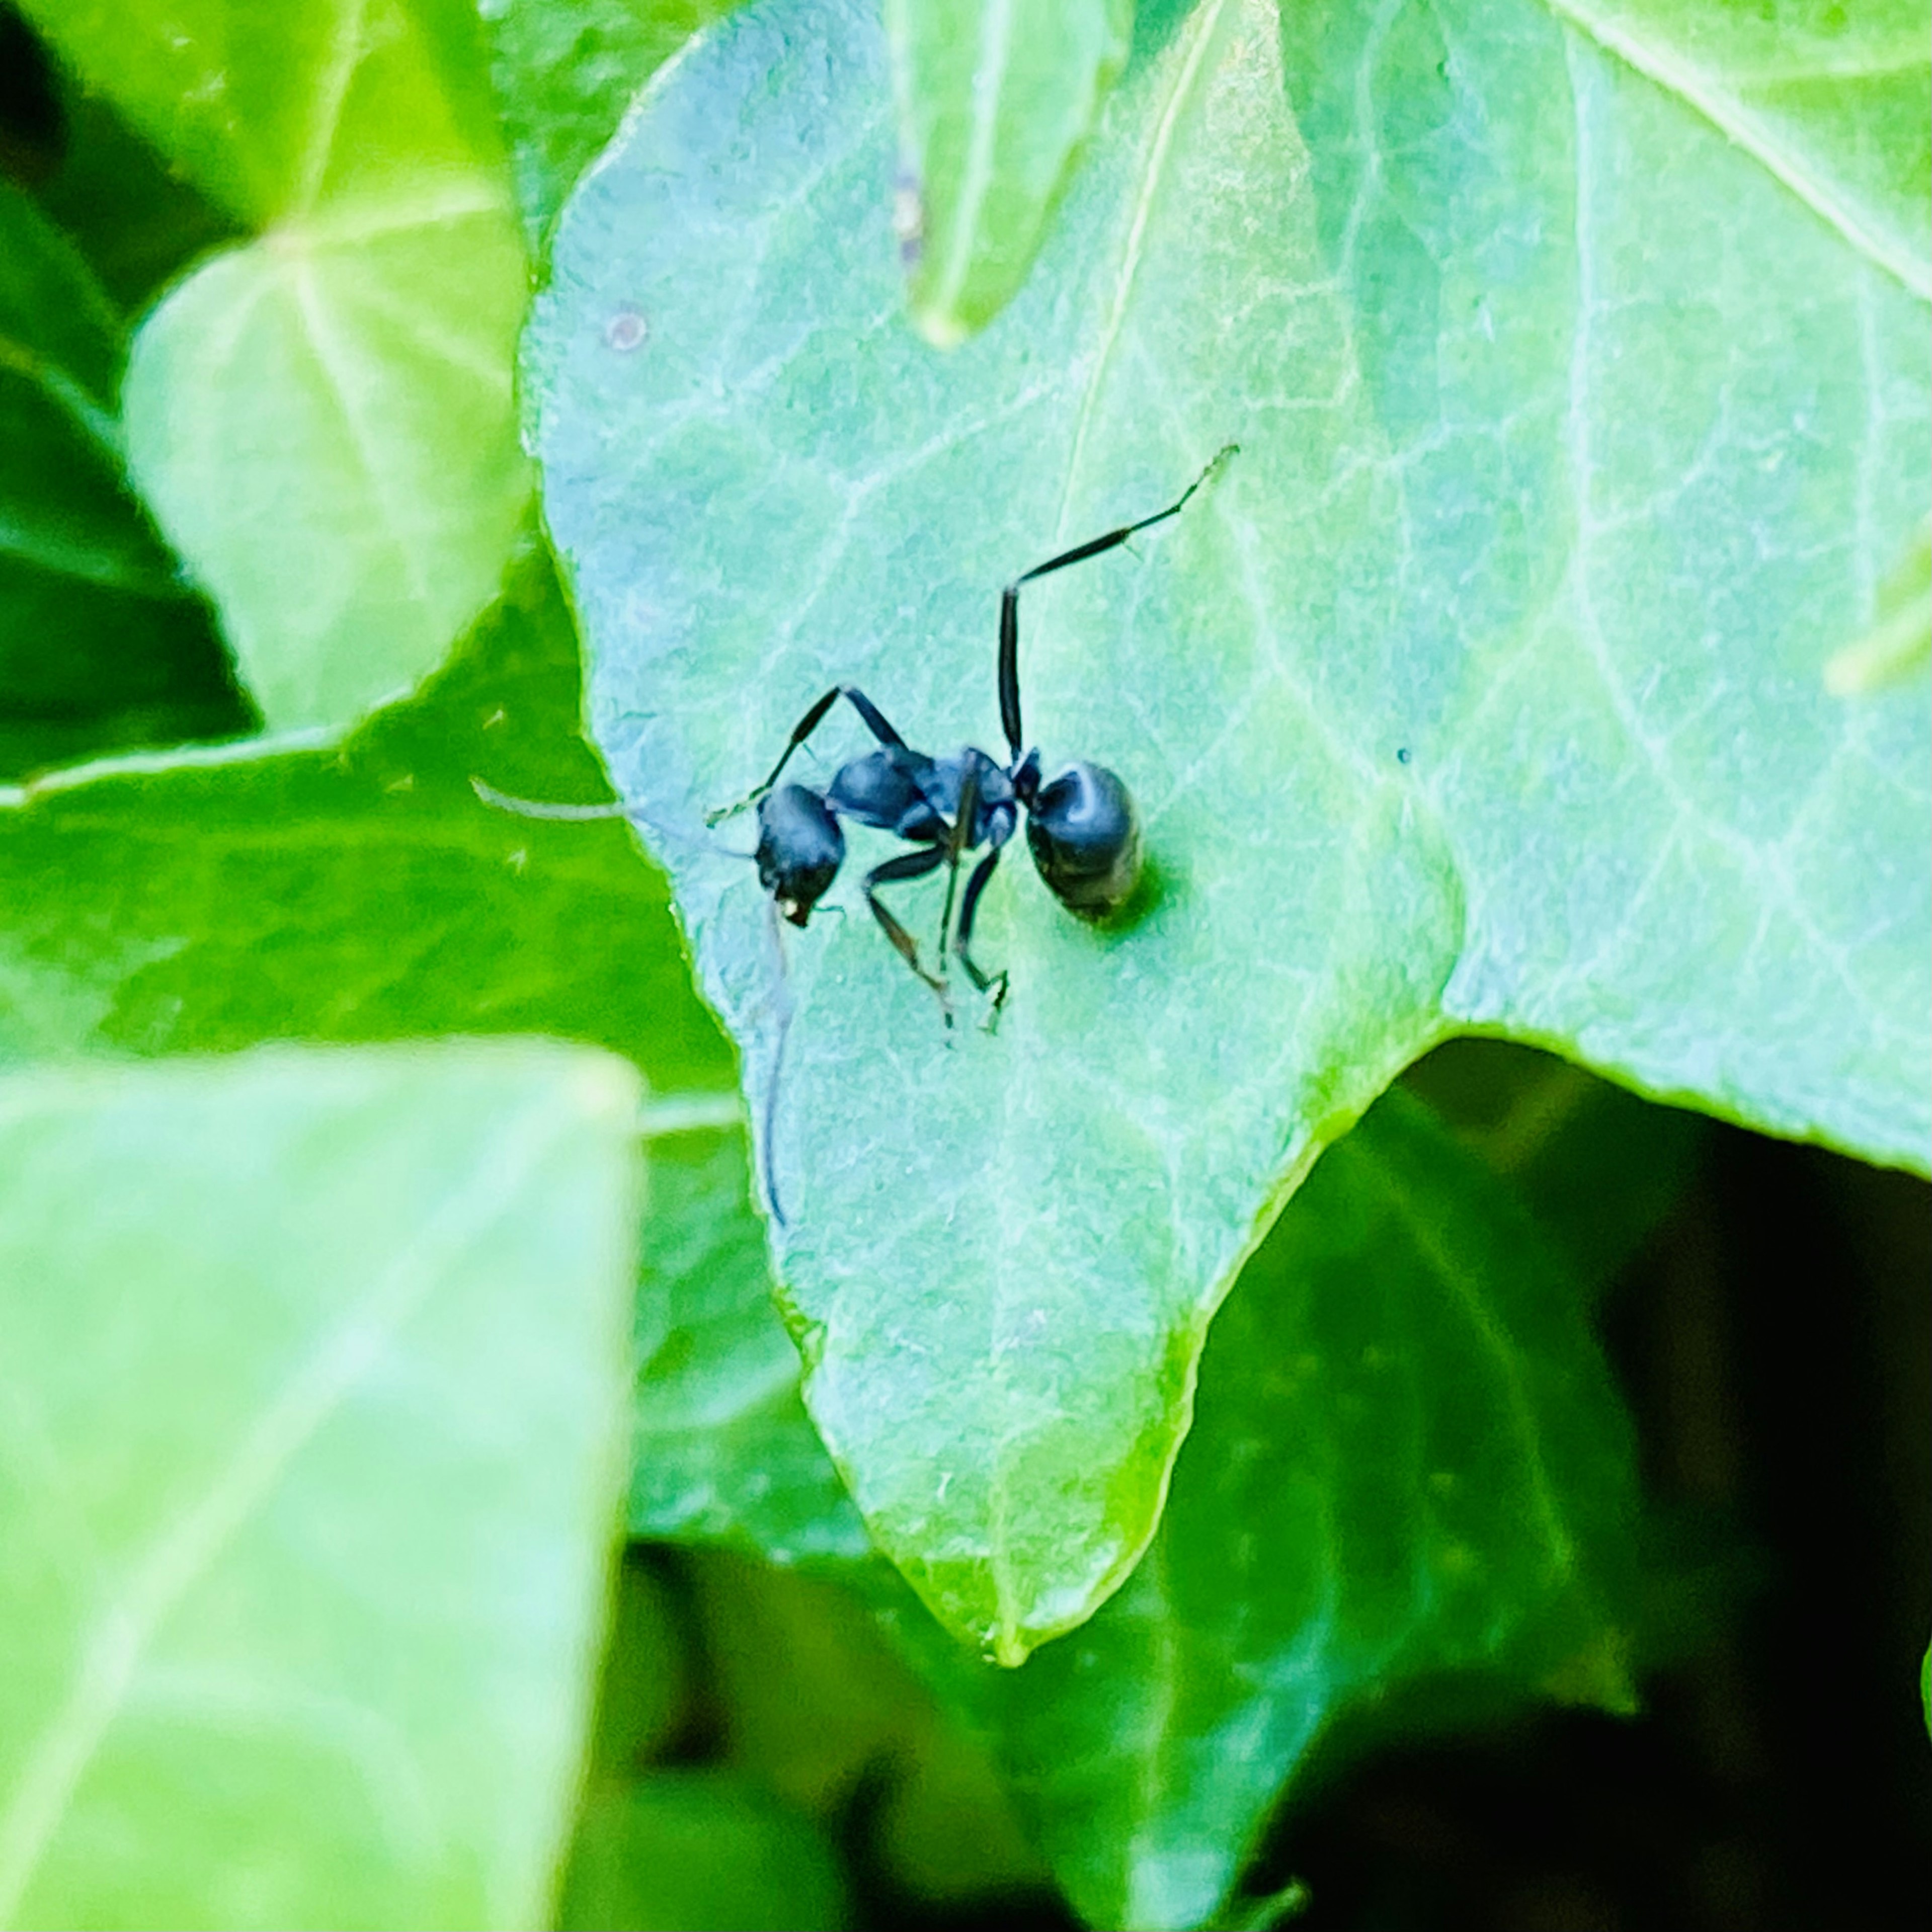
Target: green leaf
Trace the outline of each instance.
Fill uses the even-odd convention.
[[[1628,1709],[1624,1660],[1636,1500],[1630,1435],[1571,1281],[1532,1223],[1414,1102],[1393,1094],[1325,1157],[1244,1273],[1204,1352],[1198,1414],[1154,1544],[1124,1589],[1079,1635],[1040,1652],[1016,1677],[952,1666],[956,1691],[996,1726],[1008,1772],[1030,1798],[1042,1849],[1090,1923],[1165,1928],[1202,1924],[1231,1886],[1268,1810],[1336,1722],[1388,1708],[1378,1729],[1400,1727],[1402,1690],[1454,1673],[1484,1672],[1505,1695],[1541,1692]]]
[[[1205,1323],[1280,1201],[1402,1065],[1459,1030],[1511,1034],[1714,1112],[1912,1164],[1926,1160],[1932,912],[1927,708],[1916,700],[1842,706],[1822,690],[1822,662],[1920,517],[1928,472],[1924,309],[1689,107],[1529,4],[1276,16],[1265,0],[1218,0],[1148,22],[1030,284],[994,327],[942,364],[898,328],[876,185],[889,164],[885,50],[856,1],[736,15],[666,74],[564,212],[526,353],[547,507],[587,636],[593,730],[675,883],[706,989],[739,1037],[760,1121],[790,1012],[772,1118],[788,1313],[808,1360],[807,1401],[876,1538],[948,1625],[1011,1658],[1091,1613],[1145,1548],[1182,1433]],[[940,1017],[866,915],[859,874],[890,847],[860,830],[829,919],[776,948],[758,883],[704,818],[754,784],[818,694],[854,681],[922,747],[994,739],[994,590],[1054,550],[1158,508],[1230,438],[1242,449],[1174,523],[1025,593],[1022,656],[1028,714],[1053,766],[1074,752],[1126,773],[1146,819],[1155,886],[1134,922],[1096,932],[1064,916],[1015,857],[986,896],[974,945],[1012,984],[997,1034]],[[820,775],[868,742],[842,709],[815,741]],[[898,900],[929,952],[944,894],[938,880]]]
[[[1042,1650],[1016,1674],[977,1665],[957,1652],[877,1558],[820,1564],[877,1604],[941,1696],[993,1743],[1060,1881],[1092,1924],[1186,1926],[1212,1916],[1271,1806],[1299,1790],[1313,1750],[1342,1724],[1372,1733],[1401,1725],[1406,1690],[1476,1674],[1492,1698],[1552,1694],[1622,1708],[1636,1495],[1630,1434],[1562,1256],[1500,1182],[1415,1100],[1392,1093],[1323,1160],[1250,1263],[1214,1328],[1202,1361],[1195,1427],[1178,1460],[1163,1523],[1135,1576],[1080,1634]],[[830,1543],[836,1513],[777,1526],[756,1471],[722,1475],[686,1538],[766,1544],[777,1561]],[[737,1648],[754,1659],[775,1654],[777,1640],[761,1630]],[[744,1320],[770,1319],[757,1287],[742,1288]],[[815,1447],[802,1415],[793,1424],[801,1460]]]
[[[118,384],[125,344],[118,316],[80,255],[22,192],[0,179],[0,776],[96,751],[248,728],[205,608],[190,592],[128,487],[118,417]]]
[[[664,1772],[596,1794],[587,1804],[564,1886],[558,1924],[570,1932],[835,1932],[850,1921],[842,1877],[830,1844],[808,1820],[773,1802],[748,1783],[721,1773]]]
[[[34,184],[35,199],[73,239],[114,302],[124,314],[137,314],[205,250],[247,238],[232,217],[216,208],[180,176],[99,96],[88,92],[71,76],[62,75],[59,102],[64,126],[58,166]]]
[[[908,270],[909,304],[916,326],[935,346],[951,348],[990,320],[1021,286],[1106,97],[1124,64],[1132,30],[1133,0],[1066,0],[1048,9],[1007,0],[886,0],[884,18],[892,58],[902,157],[900,254]]]
[[[1552,0],[1552,7],[1608,50],[1701,112],[1840,232],[1851,244],[1922,297],[1932,298],[1932,46],[1928,46],[1924,10],[1917,0],[1865,0],[1850,8],[1836,0],[1774,0],[1756,6],[1715,6],[1682,0]]]
[[[1932,525],[1923,526],[1898,566],[1879,588],[1876,598],[1877,620],[1864,634],[1837,652],[1825,668],[1826,686],[1834,695],[1851,698],[1880,692],[1926,669],[1932,662]]]
[[[1466,1038],[1445,1043],[1407,1072],[1404,1084],[1455,1127],[1459,1138],[1521,1196],[1577,1280],[1593,1297],[1605,1292],[1678,1203],[1711,1132],[1707,1122],[1682,1110],[1656,1106],[1552,1056],[1501,1041]]]
[[[532,554],[512,574],[506,596],[428,692],[373,720],[339,750],[105,766],[0,797],[0,1064],[84,1053],[213,1052],[288,1036],[356,1042],[446,1033],[550,1033],[623,1052],[643,1066],[674,1127],[731,1086],[730,1049],[694,993],[660,874],[641,861],[622,826],[546,824],[488,809],[471,789],[472,774],[544,799],[593,795],[601,781],[575,730],[578,687],[574,634],[545,559]]]
[[[619,1062],[578,1050],[531,1044],[375,1054],[289,1051],[158,1067],[33,1072],[0,1081],[0,1352],[6,1376],[0,1507],[10,1527],[0,1595],[10,1660],[0,1696],[0,1918],[32,1924],[530,1924],[547,1899],[583,1741],[610,1540],[637,1198],[635,1078]]]
[[[806,1416],[799,1392],[799,1354],[771,1308],[771,1279],[763,1230],[752,1208],[744,1134],[735,1129],[667,1137],[654,1144],[653,1218],[646,1234],[639,1304],[662,1324],[656,1348],[642,1358],[634,1411],[636,1432],[629,1526],[637,1537],[724,1543],[785,1563],[856,1562],[871,1555],[871,1539]]]
[[[533,256],[574,182],[613,134],[637,91],[696,31],[728,10],[734,0],[477,0],[490,37],[491,76],[500,106],[526,240]]]
[[[512,366],[526,278],[473,14],[456,0],[375,0],[331,10],[267,10],[232,0],[57,5],[40,0],[30,9],[55,44],[220,204],[261,232],[248,246],[217,254],[165,298],[137,334],[125,392],[130,465],[164,530],[216,602],[244,678],[272,728],[338,728],[415,685],[493,594],[528,492],[512,398]]]

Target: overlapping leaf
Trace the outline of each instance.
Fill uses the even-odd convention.
[[[653,1533],[734,1542],[842,1577],[879,1606],[946,1700],[992,1742],[1061,1882],[1090,1923],[1177,1927],[1206,1922],[1238,1874],[1258,1824],[1337,1720],[1400,1708],[1404,1689],[1459,1672],[1486,1674],[1505,1697],[1528,1690],[1622,1704],[1635,1499],[1628,1430],[1582,1318],[1580,1288],[1520,1205],[1414,1101],[1390,1095],[1323,1161],[1244,1271],[1205,1352],[1195,1430],[1180,1456],[1161,1530],[1132,1580],[1080,1634],[1044,1649],[1016,1675],[976,1666],[953,1648],[881,1563],[841,1552],[850,1514],[802,1413],[791,1418],[790,1454],[766,1450],[765,1468],[822,1468],[822,1501],[795,1479],[772,1490],[724,1431],[709,1440],[709,1483],[686,1479],[684,1502],[660,1493]],[[746,1410],[771,1404],[764,1371],[742,1338],[721,1346],[722,1282],[699,1322],[674,1321],[645,1386],[645,1414],[676,1400],[683,1378],[722,1410],[734,1386]],[[744,1334],[768,1318],[758,1283],[742,1276],[736,1293]]]
[[[544,1907],[572,1794],[602,1612],[638,1216],[635,1076],[608,1055],[528,1043],[409,1052],[278,1052],[160,1067],[18,1072],[0,1081],[0,1495],[9,1532],[0,1585],[10,1666],[0,1677],[0,1922],[9,1924],[531,1924]]]
[[[886,58],[866,8],[768,5],[728,21],[665,74],[565,214],[529,357],[548,508],[588,629],[596,733],[674,876],[708,990],[739,1034],[762,1103],[790,1018],[770,1159],[794,1216],[781,1260],[812,1408],[874,1533],[946,1623],[1012,1657],[1080,1620],[1125,1576],[1154,1526],[1208,1316],[1282,1194],[1406,1060],[1460,1027],[1514,1032],[1719,1112],[1898,1160],[1924,1160],[1928,979],[1925,705],[1831,699],[1821,669],[1916,524],[1927,475],[1922,305],[1695,110],[1531,6],[1276,13],[1261,0],[1150,16],[1033,281],[993,328],[942,362],[897,328],[878,185],[891,166]],[[888,848],[861,836],[828,919],[778,952],[756,881],[702,820],[755,780],[818,692],[855,681],[920,745],[992,739],[994,592],[1047,552],[1160,505],[1231,437],[1242,452],[1176,524],[1028,596],[1022,656],[1029,719],[1048,757],[1094,756],[1127,774],[1147,817],[1156,890],[1136,924],[1099,934],[1067,920],[1016,860],[986,898],[978,947],[1013,978],[999,1030],[952,1033],[865,916],[855,875]],[[824,765],[866,742],[844,717],[820,734]],[[939,890],[902,910],[929,933]]]
[[[892,54],[902,160],[895,214],[914,325],[938,346],[950,347],[991,319],[1022,285],[1106,96],[1124,63],[1132,32],[1133,0],[1064,0],[1048,9],[1008,0],[886,0],[884,16]]]
[[[473,14],[464,0],[346,0],[333,8],[267,11],[231,0],[73,7],[42,0],[28,10],[82,74],[111,96],[214,200],[260,231],[255,242],[214,256],[166,298],[138,334],[126,389],[130,463],[163,528],[216,601],[245,680],[272,727],[338,726],[414,685],[494,592],[528,488],[515,438],[509,371],[526,279]]]

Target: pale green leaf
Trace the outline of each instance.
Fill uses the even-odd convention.
[[[236,0],[55,6],[41,2],[34,16],[86,79],[104,91],[215,200],[260,231],[246,246],[216,254],[166,297],[138,333],[125,392],[130,466],[163,529],[216,602],[244,676],[271,728],[338,727],[416,684],[494,593],[529,487],[516,436],[511,371],[526,278],[474,13],[457,0],[344,0],[327,9],[264,11]]]
[[[1923,298],[1932,298],[1932,38],[1922,0],[1760,0],[1752,5],[1712,4],[1712,0],[1550,0],[1552,9],[1720,127],[1868,256]]]
[[[530,1045],[349,1054],[284,1049],[238,1059],[12,1076],[0,1083],[0,1506],[9,1527],[0,1592],[10,1661],[0,1682],[0,1922],[38,1925],[530,1924],[547,1901],[584,1738],[614,1516],[637,1193],[635,1078],[621,1062],[578,1049]]]
[[[1826,687],[1838,697],[1855,698],[1876,693],[1924,670],[1932,662],[1932,524],[1921,530],[1901,562],[1878,590],[1876,620],[1868,630],[1835,653],[1825,667]]]
[[[435,665],[494,589],[528,490],[515,440],[510,362],[523,301],[521,255],[508,208],[479,178],[418,200],[367,204],[285,222],[262,242],[217,256],[167,297],[137,334],[126,392],[130,461],[165,529],[220,604],[231,646],[267,722],[277,729],[340,724],[406,691]]]
[[[1510,1034],[1715,1112],[1918,1165],[1932,1138],[1932,868],[1927,708],[1915,698],[1844,706],[1823,691],[1822,665],[1921,518],[1929,467],[1924,306],[1685,103],[1530,4],[1324,12],[1224,0],[1149,19],[1029,285],[992,328],[942,363],[901,329],[878,186],[892,152],[886,52],[868,8],[770,4],[722,22],[664,74],[565,212],[528,356],[547,508],[586,627],[598,741],[674,880],[706,988],[739,1036],[759,1121],[784,1046],[769,1162],[788,1209],[780,1262],[812,1410],[876,1538],[949,1625],[1015,1659],[1118,1588],[1154,1530],[1209,1316],[1281,1199],[1403,1064],[1458,1030]],[[1089,755],[1126,774],[1147,820],[1155,886],[1136,922],[1096,932],[1059,911],[1016,853],[985,898],[975,946],[1012,984],[996,1034],[940,1016],[866,916],[859,875],[891,846],[860,832],[827,917],[776,946],[743,818],[707,833],[706,812],[745,795],[819,693],[855,682],[922,748],[992,742],[997,587],[1057,549],[1159,508],[1230,440],[1241,449],[1176,522],[1026,594],[1022,658],[1028,716],[1048,760]],[[868,742],[842,710],[815,742],[819,778]],[[944,894],[938,880],[898,898],[929,952]]]
[[[1022,0],[886,0],[884,11],[898,107],[902,166],[896,215],[911,315],[920,331],[938,346],[952,347],[990,320],[1021,286],[1106,97],[1125,62],[1132,28],[1133,0],[1060,0],[1052,7],[1028,6]]]

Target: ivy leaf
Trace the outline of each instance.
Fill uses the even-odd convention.
[[[1458,1030],[1510,1034],[1736,1119],[1921,1164],[1932,1134],[1927,711],[1916,699],[1844,706],[1823,690],[1822,664],[1918,520],[1928,480],[1923,304],[1688,104],[1531,4],[1277,14],[1267,0],[1210,0],[1148,23],[1031,281],[994,326],[942,362],[898,328],[877,185],[890,167],[887,56],[866,7],[771,4],[721,24],[665,75],[564,212],[526,355],[547,507],[586,633],[593,730],[674,881],[708,993],[738,1036],[782,1199],[779,1264],[812,1414],[878,1540],[949,1627],[1011,1660],[1092,1613],[1147,1546],[1183,1432],[1206,1322],[1280,1202],[1404,1064]],[[775,947],[770,905],[707,812],[746,794],[820,693],[854,682],[922,747],[994,742],[994,592],[1043,556],[1164,505],[1230,440],[1241,452],[1174,523],[1025,593],[1022,658],[1028,714],[1052,765],[1077,753],[1126,774],[1145,818],[1154,887],[1137,921],[1097,932],[1065,916],[1015,856],[986,896],[974,944],[1012,986],[996,1033],[940,1016],[867,916],[859,875],[892,847],[859,830],[831,918]],[[814,742],[820,774],[869,742],[842,710]],[[944,891],[898,902],[930,953]]]
[[[1636,1486],[1630,1430],[1583,1315],[1586,1297],[1556,1247],[1486,1164],[1459,1148],[1426,1106],[1396,1091],[1323,1160],[1243,1271],[1204,1352],[1195,1426],[1179,1457],[1162,1524],[1136,1575],[1083,1630],[1009,1673],[976,1664],[950,1643],[888,1567],[849,1539],[853,1515],[802,1411],[755,1467],[741,1454],[744,1414],[773,1415],[777,1402],[748,1338],[758,1328],[781,1340],[758,1279],[737,1276],[738,1328],[727,1329],[728,1288],[713,1276],[694,1319],[675,1312],[650,1374],[640,1418],[702,1405],[720,1418],[701,1481],[698,1440],[685,1448],[682,1485],[650,1484],[664,1436],[648,1425],[640,1436],[638,1481],[658,1498],[650,1534],[730,1544],[842,1581],[872,1602],[942,1698],[994,1746],[1057,1874],[1089,1923],[1165,1927],[1226,1922],[1222,1899],[1271,1808],[1299,1792],[1316,1749],[1342,1724],[1361,1738],[1404,1722],[1409,1693],[1450,1681],[1504,1702],[1535,1694],[1625,1708]],[[814,1457],[823,1472],[817,1495],[800,1477]]]
[[[118,314],[77,251],[24,194],[0,179],[0,775],[8,776],[134,742],[165,742],[248,726],[206,608],[184,582],[128,485],[118,393],[126,341]]]
[[[473,775],[541,799],[594,798],[601,780],[575,730],[578,682],[574,632],[545,556],[530,553],[511,573],[503,597],[429,690],[370,721],[337,751],[204,752],[196,760],[124,760],[0,795],[0,1066],[73,1055],[226,1052],[278,1037],[364,1043],[437,1034],[548,1033],[622,1052],[644,1069],[652,1090],[652,1128],[718,1134],[739,1120],[730,1048],[694,992],[661,875],[642,862],[622,826],[537,823],[487,808],[471,788]]]
[[[40,1070],[0,1079],[0,1503],[10,1528],[0,1594],[10,1660],[0,1692],[0,1918],[28,1924],[523,1924],[543,1911],[569,1814],[603,1609],[638,1203],[635,1076],[609,1056],[529,1042],[403,1052],[290,1051],[144,1068]]]
[[[1878,0],[1848,9],[1832,0],[1786,0],[1763,8],[1708,7],[1676,0],[1552,0],[1553,8],[1604,47],[1702,112],[1869,257],[1923,298],[1932,298],[1932,49],[1928,49],[1923,8],[1911,0]]]
[[[1028,8],[1012,0],[886,0],[884,12],[898,104],[902,170],[898,215],[912,319],[936,346],[952,347],[991,319],[1021,286],[1106,95],[1124,64],[1132,33],[1133,0],[1065,0],[1050,8]]]
[[[510,374],[526,280],[473,13],[457,0],[376,0],[336,9],[264,11],[241,0],[32,1],[28,9],[52,43],[220,205],[256,230],[254,241],[214,254],[162,301],[137,334],[124,395],[130,468],[164,531],[215,601],[247,684],[272,728],[338,728],[415,685],[494,594],[529,490],[517,440]]]
[[[540,256],[547,230],[574,182],[614,134],[636,92],[698,28],[728,11],[732,0],[477,0],[490,38],[491,78],[501,109],[526,238],[532,256]]]

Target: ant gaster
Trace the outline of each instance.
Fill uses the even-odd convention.
[[[842,818],[885,830],[916,848],[872,867],[862,884],[867,904],[884,934],[914,973],[946,1002],[944,970],[949,929],[959,962],[976,988],[1004,1000],[1007,975],[983,971],[970,953],[973,924],[982,896],[1024,812],[1028,845],[1041,880],[1072,914],[1096,922],[1119,911],[1134,892],[1142,867],[1139,818],[1126,786],[1112,770],[1079,760],[1042,783],[1039,751],[1024,747],[1018,667],[1019,592],[1025,584],[1112,550],[1137,532],[1174,517],[1239,446],[1226,445],[1174,502],[1158,512],[1063,552],[1013,580],[1001,594],[998,674],[1000,714],[1010,755],[1005,764],[975,747],[938,758],[913,749],[860,688],[842,684],[827,691],[804,713],[767,778],[746,798],[708,817],[712,825],[750,804],[757,806],[758,878],[784,919],[801,928],[837,875],[846,854]],[[823,788],[779,782],[790,760],[842,696],[877,740],[877,748],[841,766]],[[935,972],[922,964],[915,939],[878,896],[880,886],[922,877],[945,865],[950,872]],[[963,855],[986,848],[959,894],[957,875]]]

